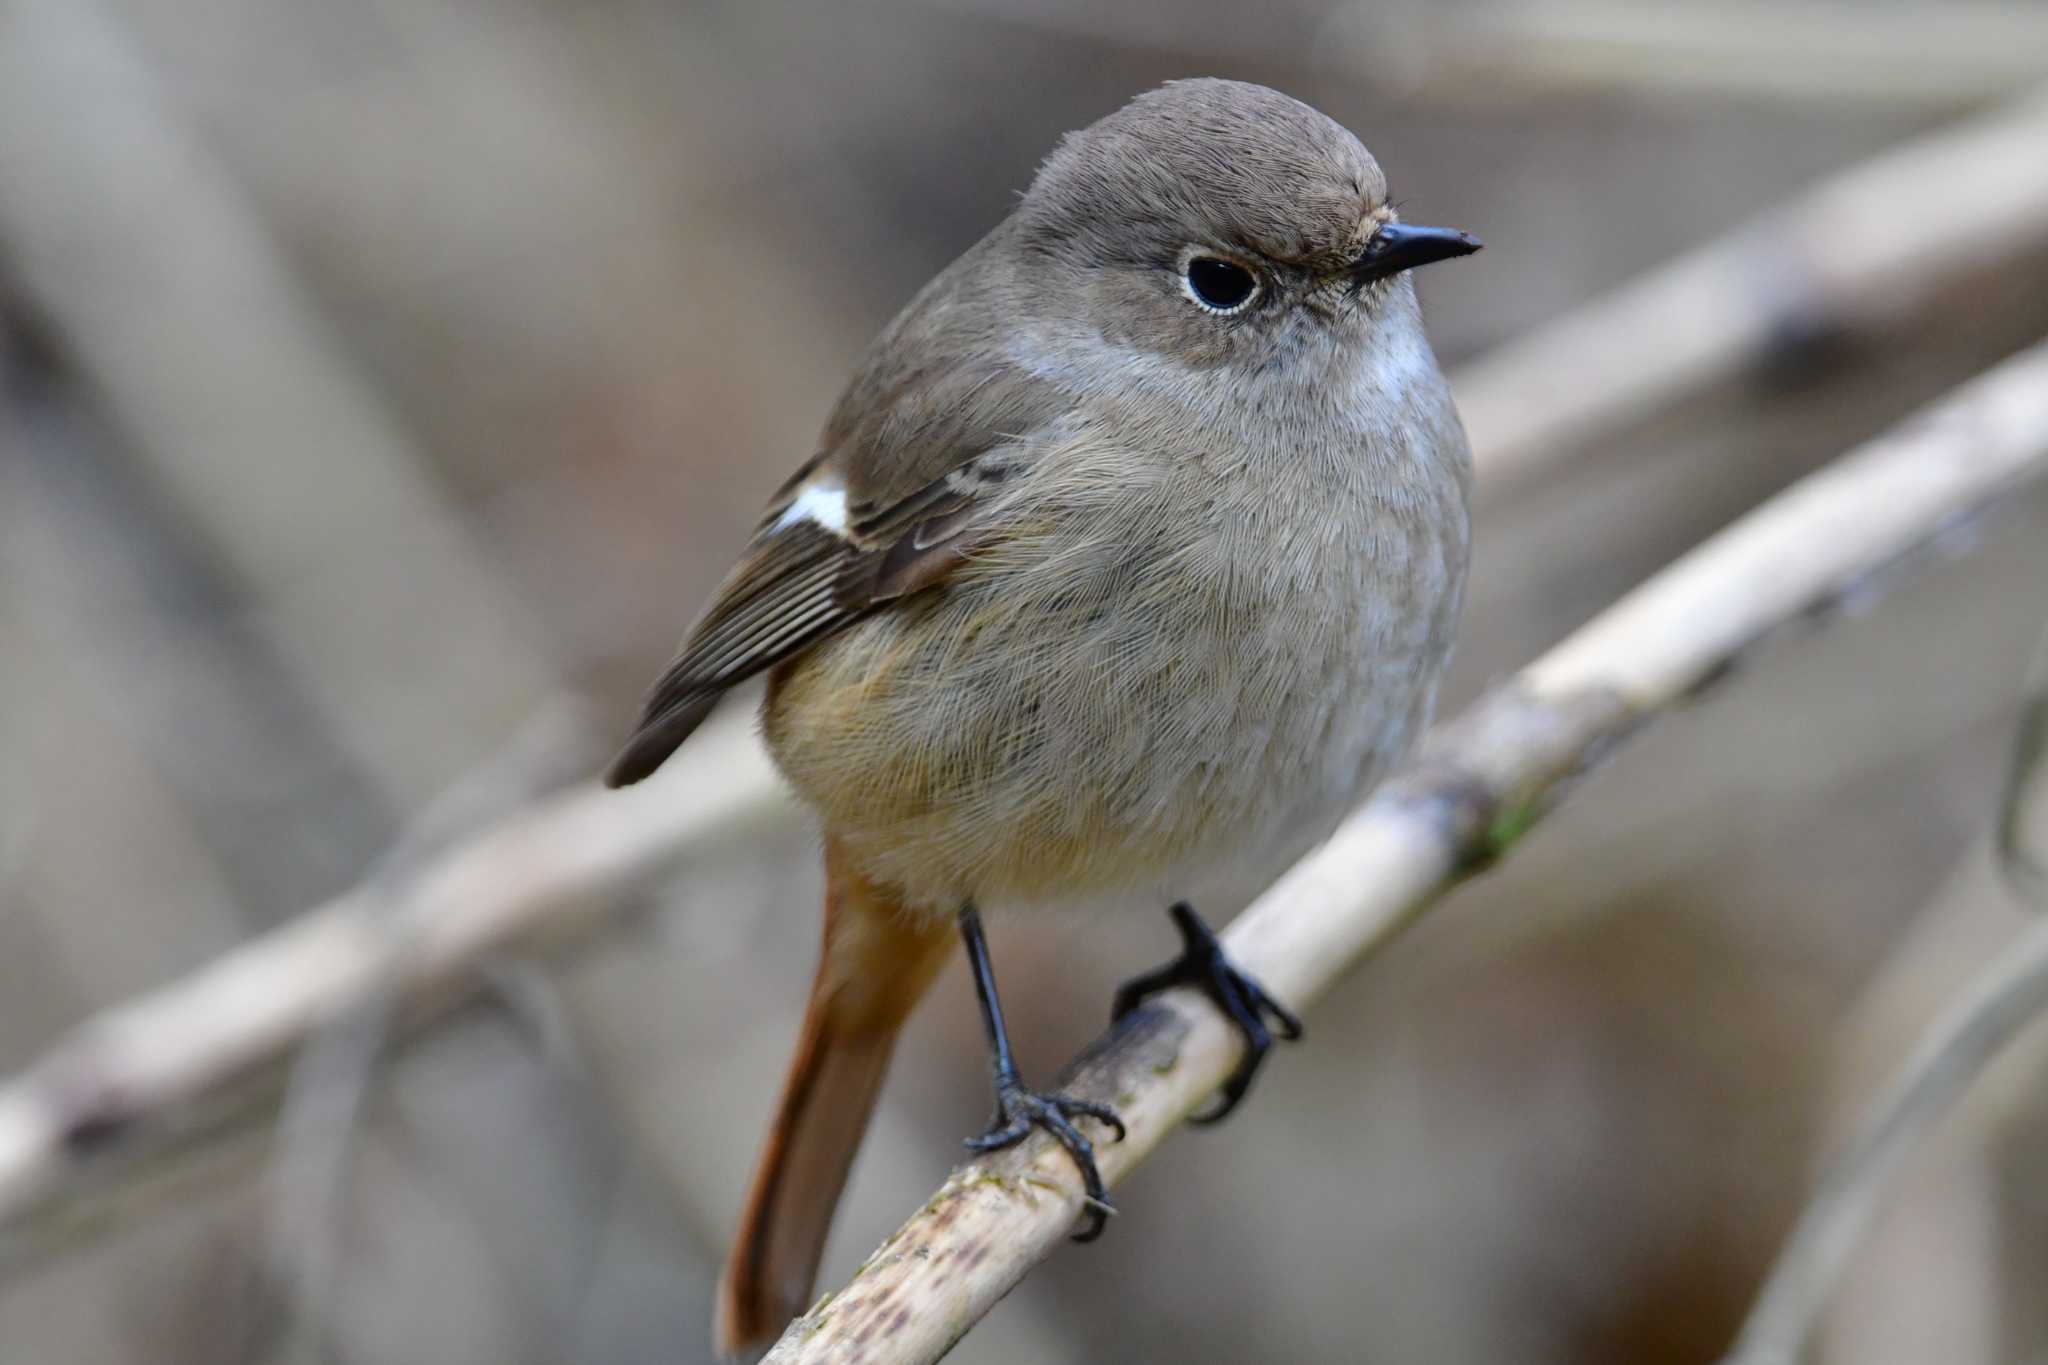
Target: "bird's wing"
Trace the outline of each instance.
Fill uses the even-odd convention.
[[[605,776],[609,785],[627,785],[648,776],[687,738],[726,690],[901,598],[937,585],[982,541],[996,491],[1025,466],[1055,405],[1040,383],[1011,367],[953,365],[940,374],[906,375],[874,404],[850,412],[845,404],[827,431],[828,449],[799,469],[772,500],[752,540],[647,698],[637,728]]]

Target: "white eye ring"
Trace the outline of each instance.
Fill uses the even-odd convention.
[[[1237,261],[1206,251],[1192,250],[1182,259],[1179,275],[1183,291],[1202,311],[1227,317],[1242,312],[1260,297],[1261,285],[1256,273]]]

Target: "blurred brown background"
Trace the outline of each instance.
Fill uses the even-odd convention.
[[[1828,173],[2048,75],[2048,10],[2024,5],[1793,7],[1347,4],[1104,6],[1073,0],[902,0],[876,5],[605,0],[0,0],[0,1063],[18,1068],[90,1012],[172,979],[358,880],[452,783],[483,768],[482,809],[592,770],[772,489],[803,456],[858,349],[914,289],[1001,216],[1056,138],[1165,78],[1208,73],[1262,81],[1319,104],[1375,149],[1410,216],[1476,230],[1488,251],[1419,281],[1438,352],[1455,364],[1734,226]],[[1322,1009],[1230,1126],[1176,1139],[1123,1189],[1109,1237],[1054,1259],[956,1351],[963,1361],[1710,1362],[1719,1356],[1824,1154],[1939,1001],[2022,922],[1984,853],[2025,668],[2048,605],[2048,499],[2037,494],[1956,538],[1967,549],[1759,664],[1632,746],[1502,870],[1470,888]],[[795,828],[693,864],[613,933],[560,962],[504,965],[491,995],[388,1060],[347,1126],[294,1076],[296,1124],[246,1130],[183,1179],[10,1265],[0,1292],[0,1362],[650,1362],[706,1359],[709,1291],[810,974],[819,887],[809,832]],[[1480,512],[1476,578],[1449,709],[1753,503],[2048,328],[2048,269],[2026,269],[1958,305],[1944,325],[1847,352],[1794,344],[1733,386],[1637,424]],[[1833,1317],[1827,1359],[1904,1365],[2048,1358],[2044,1063],[2039,1048],[2009,1061],[1915,1166]],[[839,1278],[937,1182],[986,1113],[984,1061],[968,985],[956,970],[913,1026],[843,1209],[824,1278]],[[1113,983],[1168,951],[1164,918],[995,926],[1026,1070],[1043,1075],[1099,1029]]]

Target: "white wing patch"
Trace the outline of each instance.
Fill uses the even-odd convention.
[[[845,489],[835,482],[819,481],[804,486],[770,528],[771,532],[783,530],[799,522],[809,521],[835,534],[844,535],[847,528],[847,501]]]

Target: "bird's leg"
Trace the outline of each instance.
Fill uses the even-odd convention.
[[[1073,1159],[1082,1175],[1087,1200],[1086,1221],[1074,1240],[1087,1242],[1099,1236],[1111,1207],[1095,1162],[1093,1146],[1072,1122],[1076,1117],[1091,1117],[1112,1128],[1118,1141],[1125,1137],[1125,1126],[1109,1106],[1053,1092],[1037,1093],[1025,1087],[1012,1055],[991,961],[977,909],[970,903],[959,912],[959,921],[988,1038],[996,1107],[990,1126],[982,1135],[965,1140],[968,1147],[978,1153],[1002,1149],[1023,1140],[1035,1127],[1049,1131]]]
[[[1245,1053],[1238,1067],[1221,1088],[1217,1107],[1191,1118],[1192,1123],[1215,1123],[1230,1113],[1246,1093],[1257,1070],[1272,1046],[1274,1032],[1287,1041],[1301,1038],[1304,1029],[1299,1018],[1270,996],[1257,981],[1231,964],[1214,933],[1185,901],[1172,906],[1169,912],[1185,943],[1181,956],[1164,966],[1128,981],[1119,988],[1113,1002],[1113,1020],[1122,1018],[1153,994],[1177,986],[1192,986],[1209,996],[1235,1024],[1245,1039]],[[1271,1016],[1273,1028],[1270,1032],[1263,1016]]]

